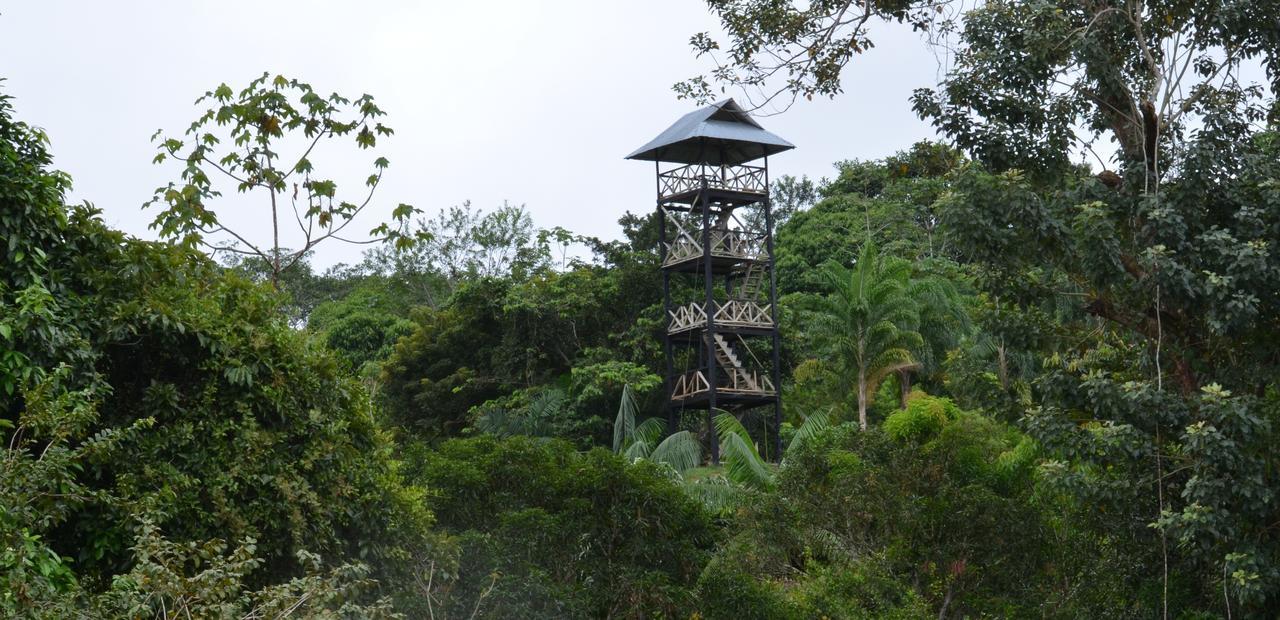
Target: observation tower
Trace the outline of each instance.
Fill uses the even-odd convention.
[[[626,159],[654,161],[660,231],[659,247],[666,326],[663,337],[666,362],[665,388],[668,400],[668,429],[674,431],[679,414],[687,410],[706,410],[713,463],[719,463],[719,445],[712,419],[717,409],[736,413],[759,407],[772,406],[772,454],[776,459],[781,452],[778,431],[781,422],[780,359],[772,211],[769,196],[768,156],[795,148],[791,143],[766,130],[731,98],[690,112]]]

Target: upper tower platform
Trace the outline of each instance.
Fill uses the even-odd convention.
[[[768,191],[766,167],[745,165],[749,162],[794,148],[791,143],[766,130],[731,98],[688,113],[652,140],[629,155],[627,159],[685,164],[658,174],[659,194],[661,199],[675,203],[691,204],[704,186],[715,193],[714,201],[729,207],[761,201]]]

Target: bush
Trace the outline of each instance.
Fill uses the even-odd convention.
[[[447,608],[466,616],[478,607],[486,617],[603,617],[642,618],[674,614],[692,606],[694,587],[715,542],[715,530],[703,506],[686,495],[667,470],[648,462],[632,464],[602,448],[579,454],[568,442],[518,437],[503,439],[484,437],[446,441],[435,451],[420,451],[412,468],[414,481],[433,491],[429,503],[442,529],[457,537],[464,558]]]
[[[931,396],[919,391],[913,391],[909,398],[907,408],[890,414],[883,423],[883,430],[896,441],[919,441],[928,439],[935,435],[950,421],[955,419],[960,411],[950,400]]]

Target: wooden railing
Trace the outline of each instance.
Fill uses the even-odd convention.
[[[776,394],[776,390],[767,373],[745,368],[723,367],[717,369],[717,384],[716,388],[718,393],[741,395],[772,396]],[[698,370],[679,375],[674,383],[671,397],[673,401],[686,400],[710,391],[710,384],[704,371]]]
[[[682,374],[677,378],[672,390],[672,400],[679,400],[686,399],[696,394],[709,391],[710,387],[705,375],[700,371],[693,371],[695,372]]]
[[[711,240],[711,256],[719,258],[728,258],[742,260],[753,260],[761,256],[763,250],[762,243],[763,235],[739,230],[712,230],[710,234]],[[692,233],[682,233],[672,242],[667,244],[667,255],[664,265],[670,265],[703,256],[703,250],[701,240],[696,231]]]
[[[714,320],[716,325],[767,329],[773,327],[770,304],[761,305],[753,301],[735,299],[723,303],[715,302]],[[691,303],[669,312],[670,318],[668,332],[674,334],[705,327],[707,323],[707,314],[702,303]]]
[[[693,303],[677,308],[673,311],[669,311],[670,318],[668,332],[674,334],[705,326],[707,321],[707,315],[702,304]]]
[[[771,328],[773,324],[770,304],[761,305],[753,301],[736,299],[722,304],[717,303],[717,309],[714,316],[714,320],[717,325],[726,325],[738,327],[754,327]]]
[[[745,165],[731,166],[715,166],[704,164],[692,164],[659,173],[659,193],[664,198],[700,189],[704,180],[710,188],[762,195],[767,193],[766,180],[766,168]]]

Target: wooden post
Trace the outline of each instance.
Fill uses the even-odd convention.
[[[667,404],[667,434],[675,433],[677,425],[677,410],[671,401],[674,364],[671,336],[667,329],[671,314],[670,273],[664,266],[667,258],[667,215],[663,205],[660,163],[655,160],[656,202],[656,212],[659,228],[659,266],[662,280],[663,298],[663,315],[662,320],[665,363],[664,386],[664,398]]]
[[[771,337],[772,343],[771,376],[774,387],[774,415],[773,419],[774,431],[773,443],[775,460],[781,462],[782,450],[780,428],[782,420],[781,386],[780,375],[780,327],[777,315],[777,289],[774,250],[774,227],[769,189],[768,160],[767,155],[764,159],[764,200],[766,231],[766,250],[770,281],[770,290],[769,297],[771,317],[773,323]]]
[[[707,421],[710,438],[711,459],[713,465],[718,465],[720,461],[718,437],[714,423],[714,417],[717,404],[717,362],[715,337],[716,333],[714,317],[714,277],[712,262],[710,206],[708,202],[708,182],[703,176],[697,200],[702,210],[703,263],[705,292],[704,301],[704,309],[707,316],[706,328],[704,335],[709,393],[709,401],[707,415]]]

